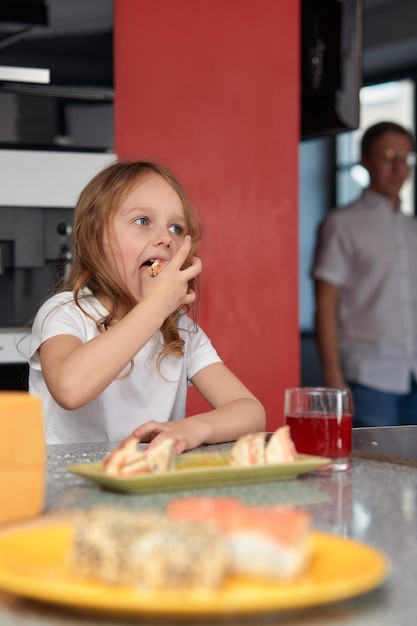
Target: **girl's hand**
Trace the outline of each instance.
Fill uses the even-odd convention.
[[[201,272],[202,266],[201,260],[197,257],[192,257],[190,266],[184,269],[181,269],[188,256],[191,246],[191,237],[187,235],[177,252],[157,276],[153,277],[147,272],[143,272],[141,280],[142,302],[151,298],[160,300],[160,306],[167,311],[167,316],[181,307],[194,302],[196,295],[193,289],[189,288],[188,284],[191,279],[196,277]]]
[[[129,438],[134,437],[139,439],[141,443],[149,443],[151,447],[156,444],[167,438],[173,438],[175,443],[174,450],[174,454],[180,454],[188,449],[198,447],[204,440],[204,435],[202,432],[202,426],[197,424],[193,424],[193,421],[186,418],[178,421],[161,423],[153,420],[145,423],[134,430]]]

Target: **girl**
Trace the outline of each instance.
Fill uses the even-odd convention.
[[[145,442],[157,442],[166,437],[174,437],[176,453],[208,443],[233,440],[243,434],[265,429],[265,413],[261,404],[222,362],[203,330],[195,322],[201,261],[195,255],[201,236],[201,225],[180,182],[168,169],[151,162],[119,162],[112,164],[94,177],[81,194],[74,213],[73,235],[74,255],[73,265],[63,290],[47,300],[36,315],[29,340],[29,392],[43,397],[47,443],[118,441],[132,434]],[[185,419],[187,385],[189,380],[214,409]],[[156,276],[150,267],[156,259],[163,269]],[[193,311],[194,322],[188,315]]]

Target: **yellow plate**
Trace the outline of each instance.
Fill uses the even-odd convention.
[[[288,583],[271,582],[264,579],[230,578],[220,590],[211,592],[195,591],[146,591],[125,587],[112,587],[78,579],[69,570],[66,561],[73,525],[67,523],[13,530],[0,537],[0,589],[29,598],[82,609],[124,615],[151,615],[157,617],[190,616],[218,616],[230,613],[256,613],[304,607],[328,603],[348,598],[368,591],[379,585],[387,577],[388,565],[385,555],[369,545],[334,535],[318,532],[313,533],[313,559],[309,571],[294,582]]]
[[[141,493],[163,491],[172,491],[223,485],[247,484],[251,483],[293,479],[300,475],[314,470],[329,463],[329,458],[300,454],[297,462],[266,465],[250,467],[231,467],[228,463],[229,453],[216,452],[208,453],[189,453],[181,455],[175,457],[175,470],[153,474],[145,474],[129,477],[113,477],[104,473],[101,462],[67,466],[68,471],[113,490],[134,493]]]

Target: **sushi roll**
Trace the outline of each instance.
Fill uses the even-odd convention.
[[[131,437],[124,441],[107,456],[103,461],[103,469],[105,473],[111,476],[133,476],[148,473],[153,473],[170,471],[174,469],[174,440],[171,438],[164,439],[159,443],[145,450],[138,449],[139,439]]]
[[[229,459],[230,465],[237,467],[244,467],[260,465],[264,464],[264,455],[265,437],[266,435],[263,431],[242,436],[236,442],[231,449]]]
[[[277,429],[271,436],[265,447],[265,463],[270,464],[288,462],[294,462],[298,460],[298,454],[294,444],[291,438],[289,425],[285,425]]]
[[[111,586],[126,586],[152,590],[173,589],[216,589],[220,587],[230,570],[230,558],[226,544],[217,527],[209,522],[196,523],[186,520],[169,518],[153,511],[136,512],[120,507],[97,506],[79,513],[68,555],[69,567],[76,577],[98,581]]]

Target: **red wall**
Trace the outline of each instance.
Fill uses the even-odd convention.
[[[199,322],[209,335],[225,362],[265,404],[270,429],[282,424],[283,389],[299,384],[298,263],[298,236],[299,40],[299,5],[295,0],[153,0],[115,0],[115,152],[122,158],[153,158],[169,166],[179,175],[205,222],[206,237],[200,252],[203,262],[203,290]],[[201,403],[192,395],[188,411],[194,411]]]

